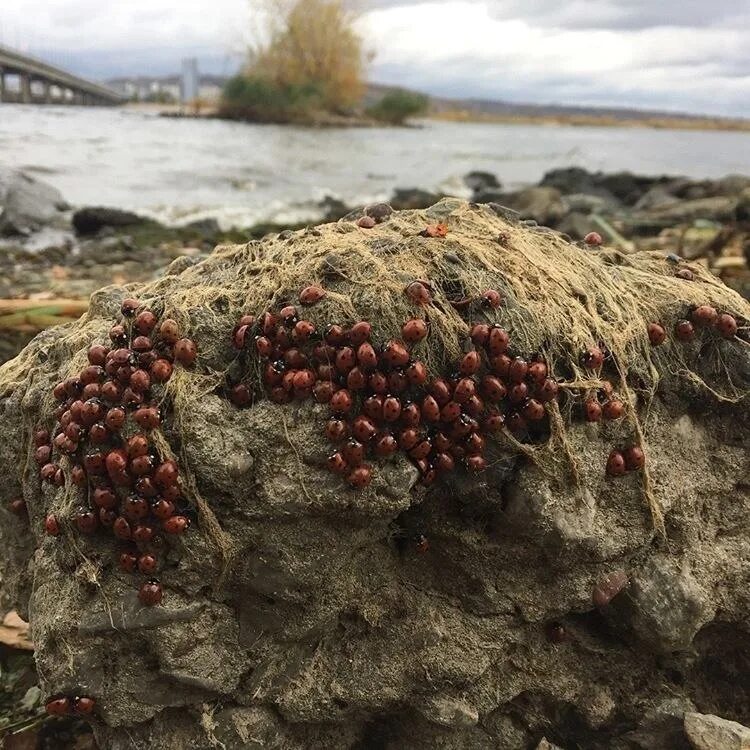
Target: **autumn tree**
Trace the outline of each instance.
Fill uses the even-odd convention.
[[[271,82],[281,89],[304,90],[313,88],[319,92],[321,105],[328,111],[343,111],[358,103],[362,95],[366,56],[362,39],[355,30],[355,15],[345,8],[342,0],[273,0],[264,40],[251,53],[245,76]]]

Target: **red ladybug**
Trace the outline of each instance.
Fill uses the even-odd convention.
[[[402,405],[400,420],[401,425],[404,427],[416,427],[420,424],[423,415],[419,406],[413,402]]]
[[[44,525],[46,533],[51,536],[58,536],[60,533],[60,527],[56,517],[53,513],[46,516]]]
[[[398,440],[399,447],[403,450],[408,451],[414,448],[419,441],[419,434],[415,428],[406,428],[399,433]]]
[[[423,340],[428,335],[428,325],[423,319],[413,319],[406,322],[402,327],[402,334],[404,341],[413,344]]]
[[[460,404],[454,401],[449,401],[446,405],[442,407],[440,414],[442,421],[449,423],[453,422],[458,419],[461,414],[461,408]]]
[[[738,326],[736,319],[731,315],[727,313],[721,313],[716,320],[716,327],[722,337],[729,339],[733,338],[737,334]]]
[[[462,404],[467,402],[476,392],[476,385],[473,379],[465,377],[458,381],[454,390],[453,397],[454,401]]]
[[[375,394],[368,397],[364,400],[362,407],[364,413],[373,420],[381,420],[383,417],[383,407],[384,399],[382,395]]]
[[[483,347],[487,345],[489,338],[490,328],[487,324],[475,323],[470,330],[470,338],[475,345]]]
[[[597,399],[591,398],[584,403],[584,409],[586,421],[591,422],[597,422],[601,420],[602,414],[602,408]]]
[[[398,449],[398,443],[395,437],[389,433],[385,433],[376,438],[373,448],[375,455],[379,457],[388,457],[395,454]]]
[[[691,319],[694,324],[705,326],[710,326],[716,323],[718,316],[716,309],[709,305],[701,305],[694,309],[691,314]]]
[[[405,367],[409,362],[410,355],[405,346],[400,342],[392,340],[383,345],[383,357],[388,364],[394,367]]]
[[[348,333],[348,337],[350,342],[353,346],[357,347],[366,341],[369,340],[372,332],[372,327],[370,323],[366,321],[359,321],[352,326]]]
[[[414,385],[423,385],[427,379],[427,370],[425,365],[419,361],[414,361],[405,369],[404,373],[409,384]]]
[[[76,696],[73,701],[73,713],[83,716],[91,715],[95,708],[96,702],[93,698],[86,696]]]
[[[481,455],[477,454],[475,455],[471,455],[466,458],[466,465],[468,470],[473,473],[478,473],[485,470],[487,467],[487,460]]]
[[[629,471],[636,471],[642,469],[645,465],[645,455],[643,450],[638,446],[631,446],[624,451],[624,456],[626,468]]]
[[[435,398],[428,394],[423,400],[421,406],[421,416],[428,422],[436,422],[440,420],[441,410]]]
[[[614,450],[610,454],[607,460],[606,469],[606,473],[611,476],[623,476],[626,472],[626,465],[625,458],[620,451]]]
[[[491,289],[484,292],[482,296],[483,301],[485,305],[489,307],[494,309],[499,308],[502,304],[502,298],[499,292]]]
[[[413,304],[424,306],[429,305],[432,301],[432,296],[430,291],[426,285],[419,281],[414,281],[407,286],[405,290],[407,296]]]
[[[545,414],[545,410],[542,403],[530,397],[523,405],[522,412],[524,418],[530,421],[538,421],[544,418]]]
[[[528,397],[529,393],[528,394],[529,389],[526,383],[521,382],[514,385],[510,388],[509,395],[510,401],[515,404],[519,404],[525,401]]]
[[[308,286],[301,291],[299,297],[300,303],[306,306],[312,305],[324,298],[326,295],[326,291],[318,286]]]
[[[355,351],[350,347],[342,347],[337,353],[335,362],[336,368],[341,374],[346,374],[355,367],[357,361]]]
[[[429,388],[430,393],[441,407],[448,403],[451,399],[453,390],[452,389],[448,382],[441,378],[436,378],[431,384]]]
[[[556,399],[559,393],[559,386],[557,382],[549,378],[548,378],[536,388],[536,395],[538,399],[544,402],[549,402]]]
[[[194,363],[197,356],[197,349],[195,344],[191,339],[184,338],[177,341],[174,346],[174,355],[176,360],[186,367],[190,366]]]
[[[695,333],[693,324],[687,320],[679,320],[675,326],[675,334],[678,340],[683,341],[689,341],[694,337]]]
[[[334,417],[329,419],[325,429],[328,440],[332,442],[339,442],[349,436],[349,428],[346,422],[340,419]]]
[[[624,406],[623,402],[617,399],[610,399],[604,405],[602,411],[606,420],[615,420],[621,418],[624,413]]]
[[[165,533],[172,535],[178,535],[183,533],[188,529],[190,522],[187,517],[179,515],[174,515],[162,522],[162,527]]]
[[[651,346],[660,346],[666,339],[666,332],[663,326],[658,323],[653,322],[648,324],[647,332]]]
[[[498,326],[494,326],[490,329],[487,346],[490,354],[494,356],[504,354],[507,350],[510,339],[508,333],[502,328]]]
[[[362,369],[368,371],[373,370],[376,368],[378,360],[375,350],[369,342],[364,342],[357,348],[357,362]]]
[[[361,489],[369,485],[372,479],[372,472],[371,467],[364,465],[355,468],[350,472],[347,478],[348,484],[354,489]]]
[[[341,452],[348,466],[353,467],[359,466],[363,462],[365,454],[365,449],[363,444],[355,439],[353,437],[343,445]]]
[[[359,415],[353,421],[351,430],[354,437],[361,443],[368,443],[377,433],[377,429],[372,420],[368,417],[363,415]]]
[[[459,366],[459,371],[464,375],[470,376],[475,374],[479,371],[481,364],[481,359],[479,353],[473,350],[466,353],[462,359]]]
[[[600,348],[596,346],[592,346],[585,350],[581,356],[581,364],[588,369],[597,370],[604,364],[604,354]]]
[[[47,701],[45,705],[46,714],[53,716],[63,716],[68,715],[71,711],[71,703],[68,697],[62,696],[57,696]]]
[[[142,605],[147,606],[155,606],[161,603],[163,596],[163,592],[161,584],[157,580],[153,579],[143,584],[140,589],[138,594],[138,598]]]
[[[329,456],[327,460],[327,465],[330,471],[337,474],[346,474],[349,468],[346,461],[341,453],[337,451]]]
[[[394,396],[388,396],[383,403],[383,417],[386,422],[394,422],[398,420],[401,414],[402,408],[400,400]]]
[[[344,414],[349,412],[353,405],[353,400],[350,392],[346,389],[342,389],[333,394],[330,401],[330,409],[336,414]]]

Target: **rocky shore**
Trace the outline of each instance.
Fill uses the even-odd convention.
[[[86,300],[93,291],[107,284],[149,281],[178,257],[186,267],[209,254],[217,244],[243,242],[298,228],[302,225],[263,224],[226,231],[211,219],[179,227],[166,226],[148,218],[110,207],[71,207],[56,189],[23,173],[0,169],[0,362],[10,359],[38,331],[56,321],[44,305],[55,300]],[[593,173],[576,167],[548,172],[538,185],[518,190],[506,190],[496,175],[478,170],[463,177],[473,202],[503,205],[529,226],[541,225],[577,241],[593,230],[602,235],[605,243],[627,253],[643,249],[658,249],[707,266],[728,285],[750,299],[750,177],[732,175],[719,180],[692,180],[680,177]],[[446,195],[416,188],[396,189],[388,202],[394,210],[426,208]],[[317,221],[336,221],[358,209],[339,200],[328,197],[319,203]],[[30,300],[24,311],[4,309],[1,300]]]

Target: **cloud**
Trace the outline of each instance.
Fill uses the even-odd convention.
[[[636,0],[568,0],[564,3],[557,0],[468,0],[476,5],[488,7],[491,16],[500,19],[524,19],[534,26],[560,28],[585,29],[591,28],[636,30],[660,26],[673,27],[702,28],[709,26],[737,26],[750,19],[750,7],[739,0]],[[369,9],[382,9],[434,4],[435,0],[364,0]],[[350,0],[358,7],[362,7],[362,0]],[[436,0],[448,3],[452,0]]]
[[[433,92],[445,95],[470,95],[530,102],[622,106],[648,106],[666,110],[705,111],[720,114],[750,114],[750,62],[745,28],[710,26],[699,30],[683,26],[652,26],[628,30],[605,28],[571,28],[537,23],[538,16],[508,18],[497,13],[498,8],[512,3],[437,0],[375,9],[364,18],[370,43],[378,52],[374,67],[375,78],[420,87],[427,85]],[[524,7],[539,6],[555,12],[548,0],[526,0]]]

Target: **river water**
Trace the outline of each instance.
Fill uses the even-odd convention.
[[[173,119],[128,109],[29,106],[0,104],[0,165],[24,169],[59,188],[67,200],[74,205],[105,205],[137,210],[176,224],[212,215],[224,226],[248,226],[260,220],[299,221],[316,219],[316,202],[328,194],[355,205],[387,198],[395,187],[438,189],[457,196],[467,195],[461,177],[476,168],[496,173],[507,188],[537,182],[547,170],[574,165],[602,171],[628,170],[646,174],[679,174],[698,178],[719,177],[729,173],[750,173],[750,133],[741,133],[428,122],[418,129],[312,129],[253,125],[215,120]]]

